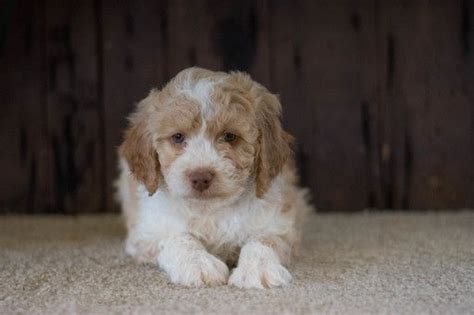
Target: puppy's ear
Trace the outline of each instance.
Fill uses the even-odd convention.
[[[272,181],[281,171],[287,160],[291,157],[292,153],[291,145],[294,138],[282,129],[280,121],[281,109],[281,105],[277,97],[268,92],[264,92],[257,110],[257,122],[259,130],[259,140],[256,161],[256,194],[258,198],[263,197]]]
[[[150,196],[157,190],[161,177],[160,167],[158,155],[152,144],[152,136],[148,129],[148,121],[149,115],[147,115],[147,98],[138,105],[137,112],[131,116],[130,124],[124,135],[124,140],[119,149],[120,154],[126,159],[131,172],[137,181],[141,182],[145,186],[148,191]]]

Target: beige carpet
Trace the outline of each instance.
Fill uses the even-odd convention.
[[[0,217],[0,314],[23,313],[96,313],[213,313],[220,314],[243,313],[352,313],[474,313],[474,212],[465,211],[454,213],[375,213],[319,215],[308,220],[305,249],[300,258],[291,268],[294,280],[291,286],[282,289],[264,290],[241,290],[225,286],[205,289],[189,289],[169,284],[163,274],[153,267],[136,265],[122,253],[122,241],[124,233],[118,217]]]

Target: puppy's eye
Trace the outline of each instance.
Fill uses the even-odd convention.
[[[172,142],[178,144],[182,143],[185,139],[185,136],[184,135],[180,133],[177,133],[171,136],[171,138]]]
[[[224,133],[223,138],[224,141],[227,142],[232,142],[236,140],[237,136],[235,134],[231,133],[227,132],[229,133]]]

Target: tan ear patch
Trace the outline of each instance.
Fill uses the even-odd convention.
[[[145,117],[132,120],[131,125],[125,133],[124,141],[120,147],[119,153],[127,160],[131,173],[134,175],[135,179],[143,184],[151,196],[157,189],[161,178],[160,167],[157,153],[153,148],[151,136],[146,131],[146,126]]]
[[[257,122],[260,132],[256,166],[256,194],[260,199],[265,194],[271,182],[281,171],[283,167],[292,154],[290,143],[292,142],[292,136],[287,133],[282,129],[280,121],[280,110],[281,106],[276,96],[266,92],[262,98],[261,103],[257,111]]]

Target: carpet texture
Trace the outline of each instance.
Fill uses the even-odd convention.
[[[170,284],[164,275],[153,266],[137,265],[124,255],[122,248],[124,233],[120,219],[115,216],[59,217],[0,217],[0,314],[23,313],[61,314],[68,313],[171,313],[212,313],[221,314],[244,313],[288,314],[329,313],[440,313],[474,313],[474,212],[465,211],[452,213],[371,213],[316,215],[308,219],[304,250],[290,269],[294,277],[292,284],[286,288],[266,290],[242,290],[226,286],[202,289],[189,289]]]

